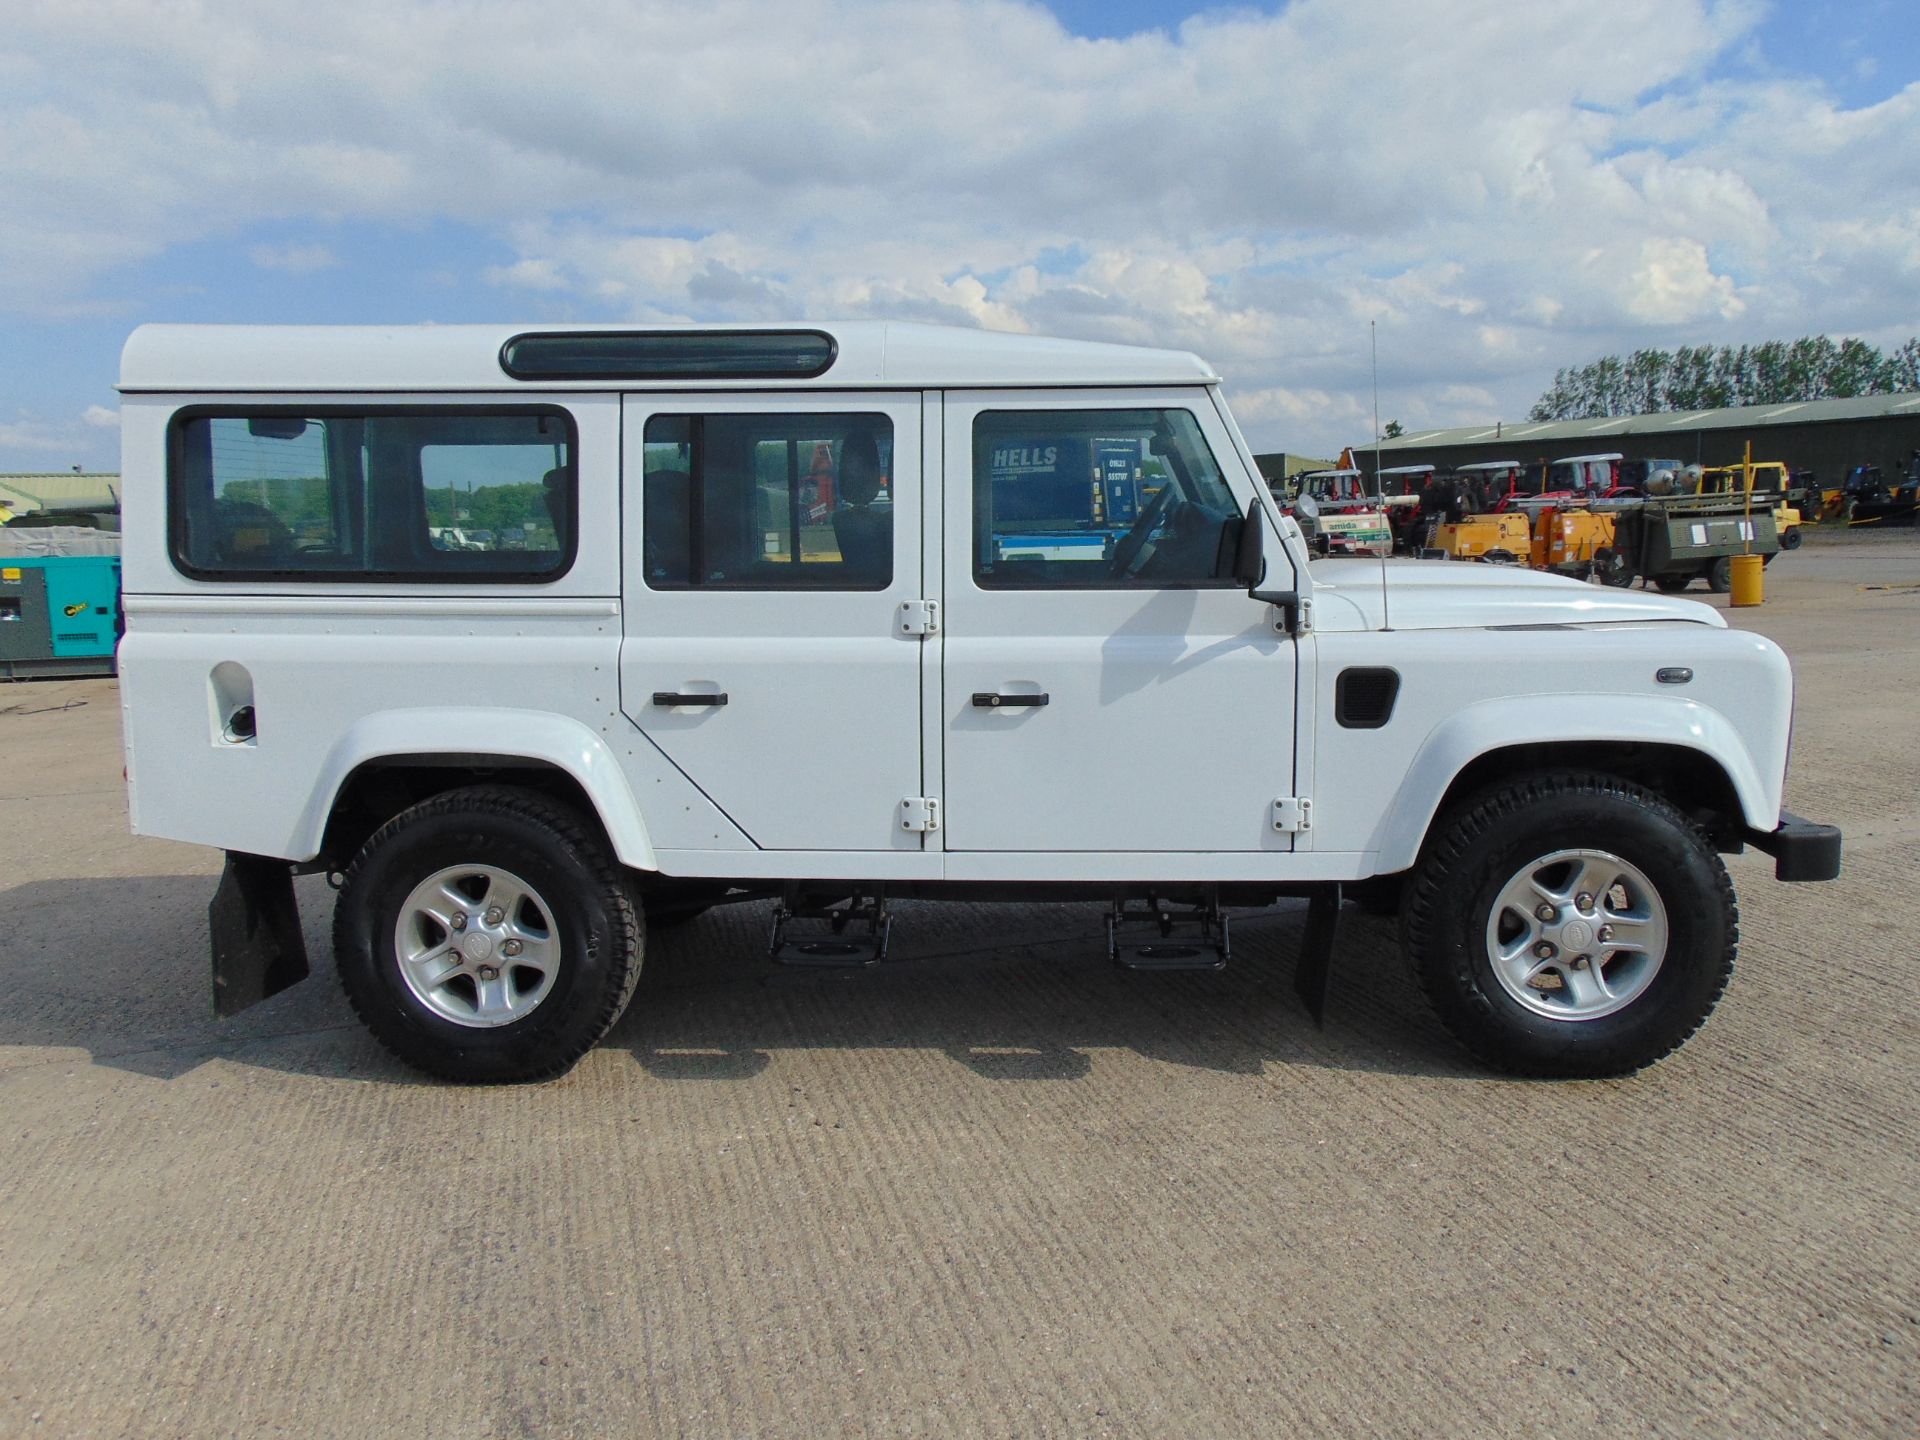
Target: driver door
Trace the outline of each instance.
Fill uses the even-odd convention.
[[[951,852],[1286,852],[1293,838],[1272,828],[1272,802],[1294,794],[1295,641],[1272,631],[1267,610],[1231,578],[1231,544],[1222,544],[1222,521],[1245,513],[1258,481],[1243,464],[1208,389],[1156,391],[947,392],[944,408],[944,734],[945,846]]]

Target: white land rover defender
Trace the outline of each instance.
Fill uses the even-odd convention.
[[[333,940],[345,993],[373,1033],[406,1063],[457,1081],[524,1081],[563,1073],[605,1034],[632,996],[649,931],[726,900],[776,898],[771,949],[798,963],[872,963],[885,955],[892,900],[1007,895],[1107,902],[1114,958],[1143,968],[1223,964],[1232,908],[1309,900],[1296,988],[1319,1016],[1344,886],[1369,907],[1398,906],[1409,960],[1449,1028],[1485,1062],[1533,1075],[1615,1075],[1661,1058],[1700,1025],[1726,984],[1736,949],[1736,902],[1718,853],[1760,846],[1786,881],[1834,877],[1840,835],[1781,812],[1793,686],[1782,652],[1696,603],[1487,566],[1314,560],[1269,493],[1206,365],[1191,354],[885,323],[762,328],[139,328],[123,353],[125,638],[120,650],[132,821],[136,831],[224,848],[228,865],[210,912],[216,1009],[230,1015],[308,973],[291,877],[325,871],[338,887]]]

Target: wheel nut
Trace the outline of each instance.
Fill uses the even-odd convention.
[[[1550,923],[1557,919],[1557,909],[1550,904],[1542,903],[1536,910],[1536,917],[1541,921]]]
[[[1589,956],[1585,954],[1580,954],[1575,957],[1572,963],[1574,969],[1581,970],[1587,968],[1589,961]]]
[[[1612,926],[1608,925],[1602,925],[1597,932],[1597,937],[1602,943],[1611,942],[1614,938],[1614,930]]]
[[[1557,953],[1556,947],[1550,942],[1542,941],[1535,946],[1533,952],[1537,958],[1544,960],[1552,959]]]
[[[478,970],[479,978],[484,981],[492,981],[497,979],[500,973],[497,967],[489,965],[481,965]]]
[[[484,915],[484,923],[490,926],[498,926],[504,918],[504,911],[497,906],[487,908]]]
[[[523,946],[521,941],[517,939],[508,939],[503,944],[502,949],[504,954],[508,956],[518,956],[522,951]]]
[[[1580,893],[1575,900],[1575,907],[1582,912],[1590,911],[1593,907],[1593,895],[1586,893]]]
[[[463,931],[467,928],[468,918],[463,912],[457,912],[450,917],[450,928],[456,932]]]

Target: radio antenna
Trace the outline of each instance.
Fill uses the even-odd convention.
[[[1387,527],[1390,550],[1393,532],[1385,504],[1384,479],[1381,470],[1381,449],[1383,437],[1379,420],[1377,345],[1377,321],[1369,320],[1372,380],[1373,426],[1375,434],[1375,470],[1374,477],[1380,514]],[[1384,631],[1392,631],[1389,607],[1390,593],[1388,570],[1388,554],[1382,553],[1380,558],[1382,570],[1382,615]]]

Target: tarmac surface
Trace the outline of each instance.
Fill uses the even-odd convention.
[[[325,883],[300,882],[315,979],[228,1022],[209,1017],[205,922],[218,854],[126,834],[116,688],[110,680],[0,686],[0,1436],[1077,1435],[1910,1436],[1920,1431],[1920,1056],[1911,870],[1920,844],[1920,538],[1902,534],[1818,536],[1768,571],[1768,604],[1731,617],[1782,642],[1800,677],[1789,807],[1847,831],[1846,873],[1833,885],[1776,885],[1763,855],[1729,860],[1742,903],[1742,959],[1718,1013],[1678,1055],[1629,1081],[1555,1084],[1491,1078],[1456,1051],[1403,971],[1390,923],[1347,910],[1326,1030],[1304,1018],[1290,992],[1302,905],[1235,923],[1235,963],[1221,975],[1116,972],[1095,906],[899,906],[894,964],[863,974],[774,971],[764,959],[766,907],[734,907],[655,938],[636,1002],[604,1046],[558,1083],[481,1091],[425,1083],[387,1058],[355,1023],[330,973]]]

